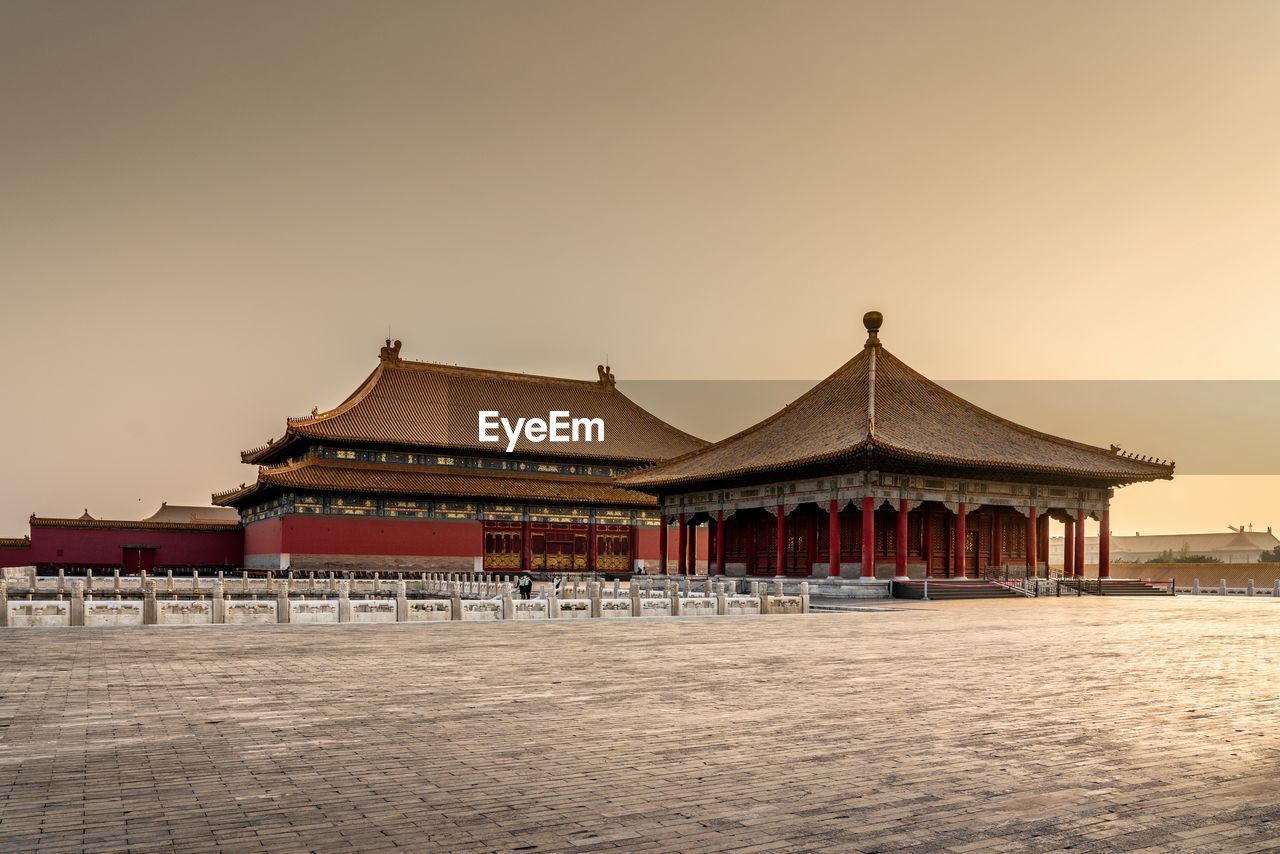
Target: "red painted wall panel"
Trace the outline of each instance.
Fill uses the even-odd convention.
[[[480,521],[466,521],[326,516],[288,515],[281,518],[283,524],[281,552],[291,554],[416,556],[481,556],[483,548],[483,530]]]
[[[249,555],[276,554],[283,552],[282,546],[283,526],[281,517],[274,517],[249,523],[244,528],[244,554]]]
[[[123,564],[123,546],[156,546],[155,565],[241,566],[243,560],[244,535],[240,528],[223,531],[193,531],[36,527],[31,528],[31,548],[26,563],[75,564]]]
[[[642,527],[638,529],[637,541],[638,559],[657,560],[659,556],[660,531],[659,527]],[[698,538],[696,555],[699,560],[707,560],[709,553],[709,539],[708,528],[704,525],[698,529]],[[677,560],[678,527],[672,524],[668,530],[668,538],[669,560],[673,562]]]
[[[0,549],[0,567],[24,566],[30,565],[34,562],[31,556],[32,552],[31,547],[16,547],[12,548],[6,547]]]
[[[657,560],[659,549],[659,527],[638,527],[636,536],[637,546],[636,558],[646,560]]]

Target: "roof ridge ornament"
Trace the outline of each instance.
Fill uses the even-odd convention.
[[[598,383],[603,387],[607,389],[614,389],[616,384],[616,379],[609,365],[604,364],[602,365],[597,365],[598,379]]]
[[[385,345],[380,350],[379,359],[383,362],[399,363],[401,361],[400,357],[401,341],[397,339],[393,342],[391,338],[386,338]]]
[[[877,334],[883,322],[883,315],[878,311],[873,310],[864,314],[863,323],[869,335],[863,349],[870,349],[870,359],[867,376],[867,441],[874,444],[876,419],[875,412],[876,370],[876,351],[882,347]]]
[[[868,335],[864,348],[880,347],[881,343],[878,337],[878,332],[882,325],[883,321],[883,316],[881,312],[872,310],[865,313],[863,319],[863,323]]]

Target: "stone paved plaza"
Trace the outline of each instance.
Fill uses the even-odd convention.
[[[707,620],[648,620],[483,624],[4,630],[0,729],[0,848],[7,850],[371,850],[396,847],[446,851],[653,850],[707,851],[1248,850],[1280,848],[1280,602],[1181,597],[895,604],[846,614]]]

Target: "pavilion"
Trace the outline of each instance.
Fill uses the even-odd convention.
[[[1109,505],[1115,488],[1131,483],[1172,478],[1174,464],[1056,437],[1003,419],[966,401],[908,367],[883,347],[878,337],[883,317],[875,311],[865,314],[866,343],[856,356],[783,410],[729,438],[617,477],[617,484],[656,496],[665,522],[677,524],[677,570],[690,571],[700,528],[707,527],[713,571],[729,575],[826,578],[868,582],[890,578],[980,578],[992,569],[1047,576],[1049,518],[1064,523],[1071,552],[1066,575],[1083,576],[1085,521],[1099,522],[1099,576],[1109,577]],[[667,555],[667,526],[663,524],[659,552]]]

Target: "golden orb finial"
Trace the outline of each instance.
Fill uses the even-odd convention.
[[[868,333],[868,337],[866,342],[865,347],[870,347],[879,346],[878,332],[882,325],[883,321],[883,316],[881,312],[872,310],[865,313],[863,319],[864,326]]]

